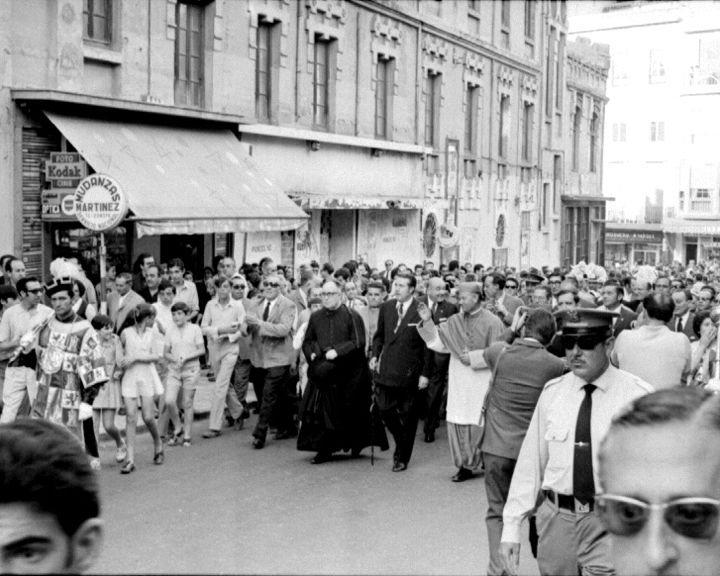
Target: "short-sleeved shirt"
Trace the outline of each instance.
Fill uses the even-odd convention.
[[[23,336],[27,333],[34,327],[40,324],[51,315],[52,309],[42,304],[38,304],[33,310],[29,311],[21,304],[16,304],[5,311],[0,322],[0,343],[6,343]],[[9,358],[12,354],[12,350],[6,356]]]
[[[204,344],[202,332],[199,326],[188,322],[181,329],[174,325],[167,331],[165,338],[166,345],[170,347],[171,354],[180,357],[186,358],[197,351],[198,347],[203,348]],[[183,367],[192,367],[199,366],[199,357],[187,362]]]
[[[181,302],[185,302],[190,308],[192,312],[199,312],[199,299],[197,289],[194,283],[189,281],[185,280],[183,286],[180,287],[176,287],[176,294],[174,299],[174,303]]]

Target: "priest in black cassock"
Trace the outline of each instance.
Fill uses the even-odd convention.
[[[318,464],[330,460],[334,452],[351,451],[354,456],[359,455],[362,449],[373,444],[386,451],[389,447],[380,416],[371,417],[371,378],[365,354],[365,328],[360,315],[342,304],[342,292],[336,281],[329,281],[324,284],[322,293],[323,309],[313,313],[309,321],[302,348],[308,363],[308,382],[300,408],[300,419],[301,425],[298,438],[298,449],[317,452],[311,463]]]

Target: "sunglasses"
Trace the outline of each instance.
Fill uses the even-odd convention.
[[[605,341],[605,338],[594,335],[581,335],[577,336],[573,335],[561,335],[561,341],[563,346],[566,350],[570,350],[574,349],[576,345],[582,350],[592,350],[600,343]]]
[[[661,504],[651,504],[629,497],[614,495],[601,495],[596,500],[596,508],[602,521],[609,533],[620,536],[633,536],[639,533],[647,523],[653,510],[662,511],[665,523],[677,534],[690,539],[708,540],[714,537],[717,531],[720,514],[720,501],[701,497],[682,498]]]
[[[265,287],[277,288],[281,287],[279,283],[271,282],[266,282],[265,285]]]
[[[518,287],[519,286],[515,285],[506,284],[506,288],[509,289],[517,289]]]
[[[235,289],[244,289],[247,287],[244,285],[233,285],[232,288]]]

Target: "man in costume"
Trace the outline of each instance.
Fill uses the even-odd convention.
[[[470,479],[482,461],[478,445],[483,403],[489,384],[490,374],[483,356],[484,349],[500,338],[505,328],[503,322],[496,316],[481,306],[482,285],[477,282],[462,282],[459,287],[459,295],[461,312],[449,318],[447,322],[435,326],[430,309],[421,304],[419,311],[422,321],[418,326],[418,331],[430,349],[451,354],[449,370],[447,412],[448,435],[453,461],[459,471],[451,478],[455,483]]]
[[[45,419],[65,426],[80,439],[86,434],[86,447],[91,456],[97,458],[97,450],[92,421],[92,405],[101,385],[108,381],[105,359],[97,334],[88,321],[79,317],[72,308],[73,278],[61,276],[45,286],[45,293],[50,299],[55,314],[40,331],[38,337],[38,363],[37,368],[38,390],[32,410],[32,417]]]
[[[319,464],[330,460],[333,452],[350,449],[355,457],[376,439],[383,451],[389,448],[379,417],[377,421],[377,432],[371,428],[370,408],[371,400],[371,381],[368,365],[365,359],[365,329],[359,314],[341,303],[342,293],[336,281],[327,281],[323,287],[323,309],[311,315],[302,348],[303,353],[308,361],[308,386],[305,391],[300,411],[301,426],[298,441],[298,450],[318,451],[311,463]]]

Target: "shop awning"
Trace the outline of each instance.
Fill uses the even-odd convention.
[[[96,171],[113,176],[121,183],[128,196],[131,210],[137,223],[138,235],[226,233],[292,230],[300,227],[308,218],[304,211],[255,166],[244,145],[229,130],[179,127],[119,122],[70,116],[44,111],[48,118]]]
[[[448,208],[448,203],[446,199],[398,197],[362,196],[332,196],[290,192],[289,195],[297,201],[303,209],[333,209],[338,210],[349,209],[400,209],[404,210],[438,208]]]
[[[720,221],[716,219],[714,220],[688,220],[678,219],[676,220],[666,220],[663,224],[663,231],[666,233],[677,233],[686,235],[701,236],[720,236]]]

